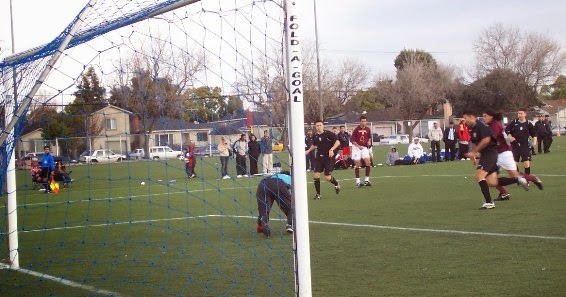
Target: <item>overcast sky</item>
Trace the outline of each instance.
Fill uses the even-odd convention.
[[[316,0],[319,37],[322,59],[327,62],[353,58],[367,64],[373,75],[394,72],[393,61],[401,49],[422,49],[431,53],[438,62],[454,65],[464,69],[471,67],[473,57],[472,44],[482,29],[497,22],[507,25],[519,27],[522,31],[542,33],[559,42],[566,51],[566,26],[563,21],[566,11],[566,1],[562,0],[480,0],[466,1],[444,0]],[[16,51],[18,52],[51,41],[69,23],[87,1],[83,0],[13,0]],[[10,49],[10,35],[9,0],[0,0],[0,47]],[[302,28],[305,41],[315,42],[313,0],[304,0],[303,16],[304,20]]]

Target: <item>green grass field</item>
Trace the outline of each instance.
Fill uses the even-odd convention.
[[[119,164],[72,167],[75,184],[57,194],[46,194],[30,189],[28,172],[18,171],[18,211],[21,267],[45,276],[0,269],[0,296],[101,296],[110,291],[125,296],[292,296],[294,292],[292,237],[284,233],[281,213],[276,206],[271,213],[274,236],[268,240],[255,232],[255,188],[260,178],[217,180],[216,157],[199,160],[198,179],[187,181],[178,161],[162,162],[127,162]],[[341,183],[342,192],[336,196],[330,184],[322,183],[322,200],[311,200],[314,188],[309,184],[309,210],[313,296],[566,296],[566,193],[565,178],[566,138],[555,138],[551,154],[533,156],[532,171],[543,179],[545,190],[540,192],[534,185],[527,192],[516,186],[510,186],[511,200],[497,203],[494,210],[479,210],[483,198],[473,177],[474,169],[468,160],[410,166],[379,166],[372,169],[372,188],[354,188],[353,169],[338,170],[333,173]],[[383,163],[387,147],[375,147],[374,153],[378,163]],[[5,264],[8,256],[6,237],[3,233],[0,256]],[[48,276],[60,277],[74,282],[68,285]],[[5,210],[0,224],[5,231]],[[406,152],[406,145],[398,147],[400,152]],[[74,283],[90,287],[74,288]]]

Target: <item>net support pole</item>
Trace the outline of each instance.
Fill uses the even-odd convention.
[[[17,98],[12,98],[12,104],[9,105],[10,110],[6,109],[6,122],[9,123],[0,137],[0,144],[4,144],[9,137],[10,144],[6,146],[7,157],[10,161],[6,170],[15,170],[14,156],[15,142],[13,131],[15,125],[19,119],[27,109],[31,103],[32,99],[51,71],[65,49],[83,23],[80,16],[70,29],[68,34],[63,40],[57,50],[43,70],[35,84],[16,110],[15,102],[17,101]],[[10,269],[19,269],[19,248],[17,228],[17,200],[15,192],[15,181],[8,181],[7,187],[8,195],[7,203],[8,237],[10,264]],[[81,15],[85,14],[91,9],[90,3],[82,10]],[[14,84],[14,91],[17,92],[17,86]],[[14,70],[14,75],[17,73]]]
[[[287,84],[290,120],[290,147],[293,158],[293,187],[295,210],[295,229],[297,268],[297,292],[300,297],[312,297],[311,278],[309,227],[306,172],[306,157],[304,153],[304,115],[302,77],[302,60],[300,36],[300,20],[299,13],[302,9],[297,5],[304,1],[285,0],[285,45]]]

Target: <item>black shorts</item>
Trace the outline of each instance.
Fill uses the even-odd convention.
[[[516,143],[512,144],[512,150],[515,162],[519,162],[530,161],[531,159],[531,153],[528,144],[514,144]]]
[[[49,176],[51,172],[50,168],[43,168],[42,166],[41,170],[40,177],[44,179],[49,178]]]
[[[489,174],[496,172],[498,171],[497,162],[498,154],[496,150],[492,150],[494,151],[481,152],[481,156],[478,165],[476,169],[480,169],[485,171]]]
[[[314,166],[314,172],[324,172],[324,175],[327,176],[331,175],[332,170],[333,172],[335,162],[335,158],[334,157],[324,156],[317,155],[315,159]]]

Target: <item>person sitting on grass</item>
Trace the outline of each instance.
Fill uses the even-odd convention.
[[[416,136],[413,140],[413,143],[410,144],[408,148],[408,156],[410,157],[413,164],[425,163],[424,158],[424,149],[420,143],[420,139]]]
[[[42,183],[42,180],[40,176],[41,172],[41,170],[37,161],[33,161],[32,164],[32,166],[30,171],[33,187],[34,191],[36,188],[38,184]]]
[[[67,172],[66,169],[65,165],[59,162],[55,162],[55,169],[53,173],[54,175],[54,180],[58,182],[62,182],[64,188],[68,188],[69,187],[69,183],[73,182],[73,181],[70,176],[71,172]]]
[[[400,159],[396,147],[392,147],[390,151],[387,155],[386,161],[388,165],[393,166],[391,165],[396,165],[395,162]]]

